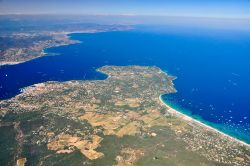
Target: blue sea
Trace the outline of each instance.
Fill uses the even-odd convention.
[[[5,99],[10,98],[20,93],[21,88],[37,83],[48,81],[86,80],[105,79],[106,76],[95,71],[98,67],[105,65],[156,65],[169,74],[178,76],[174,83],[178,93],[163,96],[164,101],[179,111],[218,129],[223,132],[246,142],[250,144],[250,32],[242,32],[234,30],[226,30],[194,28],[153,27],[147,26],[139,26],[134,29],[129,31],[108,32],[85,34],[71,34],[71,39],[80,40],[81,43],[70,45],[50,48],[45,50],[49,55],[53,53],[60,54],[55,56],[47,56],[16,65],[8,65],[0,67],[0,98]]]

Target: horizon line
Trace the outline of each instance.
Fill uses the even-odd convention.
[[[206,19],[230,19],[228,20],[237,19],[246,20],[250,20],[250,16],[246,17],[240,17],[220,16],[202,16],[184,15],[164,15],[156,14],[152,15],[148,14],[135,14],[131,13],[117,14],[102,14],[98,13],[94,14],[76,13],[0,13],[0,16],[44,16],[48,15],[55,16],[104,16],[102,17],[109,16],[115,16],[132,17],[166,17],[183,18],[197,18],[197,19],[201,18]]]

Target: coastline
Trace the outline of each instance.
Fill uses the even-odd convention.
[[[25,62],[25,61],[14,62],[13,60],[13,62],[9,61],[2,61],[1,63],[0,61],[0,66],[9,65],[14,65],[19,64]]]
[[[54,47],[57,47],[73,44],[81,43],[81,41],[75,40],[71,40],[70,36],[68,35],[73,34],[69,32],[67,33],[62,33],[64,36],[68,41],[68,43],[58,44],[60,45],[54,45],[46,47],[45,47],[41,50],[40,55],[26,60],[20,61],[4,61],[0,62],[0,66],[9,65],[15,65],[30,61],[41,57],[48,56],[49,54],[45,52],[45,48],[46,49]],[[58,34],[51,34],[54,35],[60,35]]]
[[[74,44],[82,43],[82,41],[76,40],[72,40],[71,36],[69,35],[76,33],[90,33],[88,34],[94,33],[107,32],[110,30],[98,30],[94,29],[92,30],[86,30],[70,31],[54,32],[50,33],[50,35],[55,36],[59,35],[63,35],[68,41],[68,43],[58,44],[60,45],[54,45],[47,47],[43,48],[41,51],[40,55],[36,57],[22,61],[13,61],[15,62],[9,61],[4,61],[0,62],[0,67],[6,65],[14,65],[19,64],[35,59],[45,56],[48,56],[48,53],[45,53],[45,49],[51,48],[53,47],[57,47],[69,45]],[[126,29],[124,30],[129,30],[132,28],[128,29],[130,28]],[[118,30],[111,30],[114,31],[120,31]]]
[[[238,139],[223,132],[202,122],[198,120],[179,111],[171,107],[164,102],[162,98],[162,95],[160,95],[159,98],[162,104],[164,104],[168,109],[169,107],[169,111],[173,113],[177,116],[180,117],[185,120],[192,122],[213,131],[221,134],[226,137],[235,141],[248,147],[250,147],[250,144],[247,143]],[[44,48],[42,51],[40,56],[30,59],[26,61],[14,62],[0,62],[0,66],[5,65],[13,65],[26,62],[31,60],[45,56],[49,56],[43,51],[47,48]],[[66,36],[71,40],[70,38],[69,34],[76,33],[93,33],[102,32],[102,31],[83,31],[77,31],[73,32],[62,32],[62,34]],[[62,45],[66,45],[74,44],[76,43],[66,43]],[[80,41],[74,40],[71,41],[73,41],[77,43]],[[110,76],[108,74],[107,80]],[[50,46],[53,47],[58,47],[56,46]],[[60,46],[62,46],[61,45],[57,45]],[[163,71],[162,71],[162,72],[166,73]]]
[[[162,98],[163,95],[160,95],[159,97],[160,103],[164,105],[166,107],[167,107],[169,112],[182,119],[186,121],[188,121],[192,123],[194,123],[209,130],[220,134],[228,139],[229,139],[236,142],[241,145],[243,145],[249,148],[250,148],[250,144],[247,143],[243,141],[229,135],[215,128],[210,126],[195,119],[185,114],[180,112],[166,104]]]
[[[162,98],[163,94],[159,96],[160,104],[161,104],[168,108],[168,111],[173,114],[177,117],[181,118],[183,120],[188,121],[192,123],[194,123],[209,130],[213,132],[215,132],[230,140],[235,142],[239,144],[240,145],[247,146],[245,147],[250,148],[250,144],[247,143],[234,137],[227,134],[215,128],[204,123],[189,116],[185,114],[178,111],[167,104],[166,104]],[[96,69],[96,71],[101,73],[107,75],[107,78],[103,80],[106,80],[108,79],[112,76],[109,74],[107,74],[100,70],[103,67],[108,66],[106,65]],[[162,72],[169,76],[166,72],[163,71],[159,68],[161,72]],[[135,66],[133,65],[127,65],[130,66]],[[173,78],[176,79],[177,77]]]

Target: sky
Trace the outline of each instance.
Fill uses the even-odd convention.
[[[242,18],[250,18],[250,0],[0,0],[0,14],[72,14],[95,15],[125,15],[129,16],[140,15],[181,16],[203,17]]]

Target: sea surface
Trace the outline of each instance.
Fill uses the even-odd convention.
[[[246,142],[250,144],[250,32],[242,32],[230,30],[203,29],[195,28],[184,28],[139,26],[133,30],[117,32],[108,32],[85,34],[71,34],[71,39],[83,41],[78,44],[49,48],[45,50],[48,54],[55,53],[60,55],[52,56],[47,56],[16,65],[8,65],[0,67],[0,98],[1,100],[10,98],[20,93],[21,88],[37,83],[48,81],[86,80],[105,79],[106,76],[94,70],[104,65],[154,65],[159,67],[167,73],[178,77],[174,82],[175,86],[178,91],[177,93],[163,96],[164,101],[179,111],[188,115],[221,131]]]

